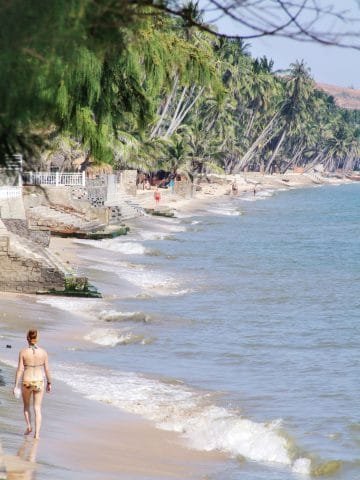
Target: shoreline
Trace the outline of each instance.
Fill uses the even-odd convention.
[[[172,193],[167,189],[161,189],[161,199],[159,203],[159,208],[172,209],[177,213],[190,213],[197,210],[207,208],[208,204],[223,198],[242,198],[247,196],[254,197],[255,200],[267,191],[286,191],[295,189],[316,187],[328,185],[340,185],[354,183],[347,178],[331,177],[327,177],[317,173],[315,177],[311,175],[296,173],[265,175],[255,172],[232,175],[209,175],[208,181],[204,180],[199,184],[200,190],[195,192],[193,196],[185,198]],[[136,199],[143,208],[155,208],[154,189],[148,191],[144,190],[137,190]],[[238,191],[237,195],[232,195],[231,190],[231,186],[234,181],[236,182]],[[257,191],[254,196],[254,186]]]
[[[113,406],[86,399],[61,382],[56,382],[56,389],[44,398],[42,435],[39,441],[22,435],[22,412],[19,403],[11,398],[6,423],[12,434],[3,435],[2,441],[8,480],[12,478],[30,480],[35,473],[36,478],[54,478],[54,472],[59,471],[55,478],[87,480],[105,478],[109,480],[118,478],[151,479],[202,478],[218,467],[224,456],[219,453],[192,450],[185,445],[177,433],[157,429],[149,422],[138,416],[124,412]]]
[[[60,382],[56,394],[56,402],[52,397],[44,409],[44,430],[42,436],[46,438],[46,445],[41,442],[38,451],[41,472],[44,464],[58,465],[72,472],[69,477],[62,475],[58,478],[70,478],[76,473],[79,479],[101,478],[101,472],[106,472],[106,479],[131,476],[138,479],[152,478],[202,478],[224,460],[220,453],[197,452],[182,445],[181,435],[156,429],[155,425],[137,416],[126,413],[113,407],[109,410],[109,406],[86,399]],[[220,199],[228,199],[229,184],[210,184],[201,194],[197,193],[195,198],[174,200],[171,196],[167,204],[176,206],[177,213],[190,215],[197,211],[206,209]],[[52,238],[51,248],[69,262],[81,265],[81,261],[76,254],[78,247],[72,239]],[[316,186],[313,182],[293,182],[289,189],[277,181],[272,184],[262,183],[257,193],[266,190],[283,190]],[[15,436],[19,441],[16,448],[14,444],[9,450],[6,442],[3,442],[4,453],[14,455],[23,442],[21,432]],[[63,410],[64,405],[74,407],[76,412],[66,411],[61,423],[55,418],[59,411]],[[18,404],[11,421],[18,425],[22,424],[22,416]],[[34,296],[20,295],[25,304],[29,303],[36,304]],[[17,294],[6,294],[8,299],[12,299],[14,313],[18,308],[16,302]],[[15,332],[25,329],[25,322],[23,318],[14,327]],[[252,194],[248,184],[244,184],[240,195]],[[26,465],[23,478],[33,470],[33,465]],[[72,439],[68,442],[69,425],[72,425]],[[353,183],[350,181],[337,181],[330,184]],[[102,437],[101,443],[94,442],[94,430],[96,434],[96,441]],[[95,428],[88,422],[95,417]],[[152,203],[151,191],[146,200]],[[123,436],[127,442],[118,442]],[[55,453],[60,454],[55,458],[50,456]],[[10,461],[7,455],[8,466]],[[107,457],[104,452],[109,452]]]
[[[202,182],[200,191],[196,191],[193,196],[185,197],[176,194],[172,194],[170,190],[164,189],[161,193],[161,199],[159,205],[159,209],[174,211],[175,215],[185,216],[194,214],[200,211],[206,211],[220,200],[236,199],[240,200],[247,197],[254,201],[265,198],[267,192],[273,192],[290,191],[295,189],[312,188],[329,185],[340,185],[354,183],[346,178],[329,178],[318,175],[316,181],[307,175],[291,173],[283,175],[279,174],[265,175],[257,173],[248,173],[235,175],[214,175],[209,177],[212,183]],[[51,236],[49,248],[55,255],[61,256],[62,261],[69,265],[72,269],[77,270],[84,263],[76,254],[76,239]],[[142,208],[155,208],[154,189],[148,191],[144,190],[137,190],[137,195],[134,197]],[[238,192],[236,196],[231,194],[231,185],[234,180],[237,184]],[[139,223],[136,218],[126,222],[132,227]],[[252,193],[256,185],[256,195]]]

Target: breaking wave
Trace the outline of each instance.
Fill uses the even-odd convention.
[[[281,419],[267,423],[255,422],[242,416],[238,413],[211,403],[211,395],[197,391],[182,384],[166,382],[146,377],[132,372],[102,371],[79,365],[75,370],[73,366],[61,365],[56,374],[61,379],[77,391],[94,400],[111,404],[128,412],[136,414],[154,422],[158,428],[178,432],[185,438],[191,448],[205,451],[218,450],[226,453],[233,457],[241,456],[251,460],[266,463],[270,462],[287,466],[297,473],[309,474],[311,470],[311,461],[307,458],[293,458],[290,452],[293,448],[288,438],[281,433]],[[88,387],[89,383],[93,386],[90,393]],[[92,332],[97,339],[98,333]]]
[[[99,313],[99,318],[107,322],[125,322],[129,321],[134,322],[141,322],[146,323],[150,321],[151,317],[142,312],[121,312],[114,310],[104,310]]]
[[[146,249],[141,243],[135,242],[122,242],[115,239],[107,239],[98,241],[94,240],[76,240],[76,244],[77,243],[88,245],[98,248],[120,253],[127,255],[142,255],[146,253]]]
[[[85,335],[84,339],[93,343],[103,346],[107,346],[114,347],[118,345],[140,344],[144,345],[147,344],[152,343],[152,339],[144,337],[143,335],[135,334],[133,332],[126,330],[119,331],[110,329],[96,329]]]

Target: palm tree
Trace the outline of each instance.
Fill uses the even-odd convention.
[[[272,154],[266,166],[265,173],[269,173],[273,163],[287,135],[296,135],[301,128],[308,120],[311,109],[311,105],[309,104],[310,96],[314,88],[314,85],[309,70],[305,65],[303,61],[299,62],[291,64],[290,76],[285,81],[287,89],[287,96],[280,109],[280,120],[282,125],[277,134],[277,140]]]

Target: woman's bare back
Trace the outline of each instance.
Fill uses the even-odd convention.
[[[44,378],[44,370],[47,365],[47,354],[45,350],[39,347],[34,347],[33,346],[22,349],[20,353],[24,369],[23,378],[24,381],[28,381],[41,380]]]

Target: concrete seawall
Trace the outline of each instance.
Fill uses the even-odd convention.
[[[44,255],[42,255],[40,250],[36,253],[30,243],[13,234],[8,231],[0,219],[0,290],[3,291],[23,293],[34,293],[51,289],[64,290],[64,284],[65,274]]]

